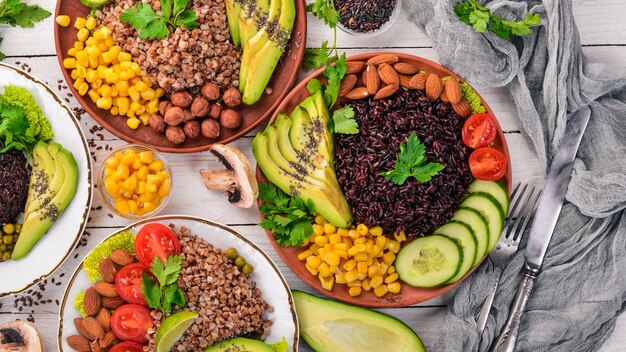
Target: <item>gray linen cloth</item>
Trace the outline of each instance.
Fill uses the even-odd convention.
[[[613,330],[616,318],[623,310],[626,299],[626,219],[623,210],[626,206],[626,71],[587,62],[581,48],[579,36],[573,18],[571,1],[487,1],[486,5],[500,17],[511,20],[522,19],[527,11],[541,14],[542,22],[529,36],[505,41],[490,33],[476,33],[473,28],[459,21],[453,10],[456,0],[405,0],[405,7],[414,22],[425,30],[432,40],[441,62],[473,84],[488,86],[506,86],[519,125],[546,170],[565,129],[568,113],[590,103],[592,116],[578,153],[567,197],[540,275],[521,324],[518,351],[596,351]],[[488,260],[477,272],[461,284],[447,311],[438,341],[426,341],[430,351],[469,351],[477,342],[475,319],[493,282],[492,265]],[[486,351],[503,326],[520,279],[525,243],[521,243],[520,250],[503,274],[480,349]]]

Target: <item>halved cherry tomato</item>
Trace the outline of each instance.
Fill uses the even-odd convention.
[[[116,274],[116,280],[115,280],[117,292],[121,298],[130,303],[138,304],[147,306],[141,287],[142,287],[142,272],[151,275],[148,267],[140,263],[133,263],[125,266]]]
[[[497,180],[504,176],[507,169],[507,160],[503,153],[496,149],[487,147],[483,148],[477,149],[470,155],[469,162],[470,169],[474,177],[481,180]]]
[[[134,244],[136,255],[140,262],[148,266],[151,266],[155,256],[166,262],[169,255],[174,254],[178,254],[180,250],[180,244],[174,232],[169,227],[156,223],[152,223],[143,226],[137,235]]]
[[[143,346],[137,343],[128,341],[126,342],[119,343],[113,346],[109,351],[110,352],[143,352]]]
[[[476,149],[490,145],[495,139],[497,131],[497,125],[493,117],[486,113],[480,113],[470,116],[466,121],[462,130],[462,139],[465,144],[470,147]]]
[[[141,344],[148,340],[146,338],[147,331],[153,327],[153,319],[148,309],[142,306],[134,304],[127,304],[121,306],[114,311],[110,319],[111,326],[111,330],[117,338],[123,341],[128,341]]]

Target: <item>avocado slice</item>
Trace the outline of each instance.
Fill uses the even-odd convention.
[[[274,349],[268,344],[263,341],[240,337],[229,340],[220,342],[213,345],[207,347],[203,352],[274,352]]]
[[[265,20],[268,16],[271,0],[247,0],[245,1],[241,1],[241,10],[239,13],[238,24],[240,39],[239,39],[241,47],[244,52],[247,50],[248,40],[254,36],[258,31],[260,26],[258,24]]]
[[[269,156],[276,165],[291,176],[296,177],[308,176],[317,181],[323,182],[326,177],[323,169],[316,169],[314,165],[307,163],[293,162],[288,160],[282,155],[278,145],[278,138],[280,138],[276,130],[275,126],[271,125],[263,132],[268,139],[267,144]]]
[[[29,189],[25,206],[25,210],[39,208],[41,204],[46,198],[47,191],[50,187],[50,182],[54,177],[56,167],[54,159],[50,154],[47,148],[47,144],[43,142],[38,142],[35,146],[32,153],[32,158],[33,160],[31,177],[29,183]],[[31,191],[32,190],[37,190],[37,192]],[[59,189],[53,191],[55,192]]]
[[[328,126],[328,122],[330,118],[330,114],[328,109],[324,100],[323,92],[321,90],[317,90],[311,97],[314,104],[318,113],[317,115],[321,120],[324,126]],[[328,149],[328,153],[330,157],[330,161],[333,162],[334,160],[334,139],[333,135],[329,132],[328,127],[324,129],[325,138],[327,142]]]
[[[234,45],[239,46],[240,44],[240,38],[239,17],[242,9],[241,5],[240,0],[225,0],[226,9],[229,28],[231,39]]]
[[[280,15],[276,23],[269,24],[270,27],[275,27],[274,33],[269,33],[269,39],[258,52],[253,53],[244,85],[242,90],[243,94],[242,100],[244,104],[251,105],[260,99],[286,47],[294,25],[296,9],[294,0],[283,0],[281,3]],[[240,75],[240,85],[243,83]]]
[[[350,351],[369,352],[391,351],[398,352],[424,352],[425,349],[420,339],[411,328],[399,320],[388,315],[364,308],[349,305],[321,298],[300,291],[292,290],[298,317],[301,335],[308,344],[317,352],[346,352]]]
[[[38,155],[33,154],[33,160],[39,159],[39,162],[34,162],[30,185],[28,199],[40,199],[36,207],[32,200],[26,210],[21,232],[12,255],[13,261],[23,258],[61,215],[75,195],[78,178],[78,170],[76,162],[72,154],[57,143],[49,145],[39,141],[34,149],[38,149]],[[42,169],[42,167],[54,168],[55,177],[43,179],[41,175],[45,175],[49,170]],[[44,160],[49,157],[53,162],[52,166],[45,164]],[[63,176],[58,179],[57,174]]]

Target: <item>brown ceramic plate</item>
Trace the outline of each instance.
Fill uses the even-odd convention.
[[[407,284],[403,284],[400,294],[388,294],[381,298],[376,297],[372,291],[365,291],[358,297],[349,297],[347,285],[334,285],[332,292],[323,289],[318,278],[310,274],[305,267],[303,262],[298,260],[297,256],[303,249],[291,247],[285,248],[278,245],[271,232],[266,231],[267,236],[277,252],[294,273],[310,286],[327,296],[337,300],[356,305],[370,307],[401,307],[420,303],[436,297],[453,288],[458,282],[454,284],[430,289],[413,287]],[[278,107],[270,122],[274,121],[279,112],[291,113],[296,106],[309,95],[306,85],[309,80],[323,77],[323,68],[316,71],[295,87],[292,91]],[[442,77],[451,76],[462,80],[458,75],[444,67],[427,59],[407,54],[393,53],[399,57],[402,62],[413,62],[420,65],[421,69],[429,73],[435,73]],[[493,147],[503,152],[509,162],[506,174],[501,180],[510,192],[512,176],[510,158],[505,138],[499,124],[498,131]],[[352,56],[346,60],[351,61],[365,61],[374,56],[382,54],[380,51]],[[489,114],[495,117],[492,110],[481,96],[481,101]],[[257,178],[263,182],[267,181],[257,166]],[[474,270],[473,268],[465,277],[471,274]]]
[[[72,48],[76,39],[77,29],[73,27],[74,19],[79,16],[86,17],[91,9],[81,4],[78,0],[57,0],[55,17],[61,14],[69,15],[73,23],[67,29],[54,24],[55,41],[58,60],[66,80],[75,97],[85,110],[97,121],[108,130],[120,138],[128,142],[147,145],[164,152],[183,153],[208,150],[215,143],[228,143],[248,133],[270,115],[289,91],[296,77],[304,55],[306,32],[307,31],[305,0],[296,0],[296,16],[291,38],[286,51],[278,64],[268,86],[274,91],[269,95],[265,94],[258,102],[250,106],[242,106],[238,108],[243,120],[241,127],[233,130],[222,129],[219,139],[209,139],[202,136],[192,140],[188,139],[182,144],[176,145],[166,140],[165,135],[157,133],[147,126],[143,126],[134,131],[126,125],[126,119],[118,116],[113,116],[109,112],[99,108],[87,97],[80,96],[72,84],[71,71],[63,68],[63,59],[67,57],[67,51]]]

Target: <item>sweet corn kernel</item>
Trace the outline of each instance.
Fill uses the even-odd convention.
[[[89,89],[89,85],[85,82],[83,82],[78,88],[78,92],[80,96],[84,96],[86,94]]]
[[[341,236],[335,233],[330,233],[332,234],[328,234],[329,243],[332,245],[337,244],[341,242]],[[326,228],[326,225],[323,226]],[[325,230],[326,232],[326,229]]]
[[[389,265],[390,265],[394,262],[396,257],[394,253],[392,252],[386,252],[382,257],[383,262]]]
[[[376,275],[370,279],[370,286],[375,289],[383,283],[383,279],[382,275]]]
[[[356,269],[352,269],[344,274],[344,276],[347,282],[351,282],[357,280],[359,276],[359,274]]]
[[[138,118],[134,117],[130,118],[129,117],[126,121],[128,127],[132,129],[137,129],[141,123],[141,122]],[[154,191],[156,192],[156,188]]]
[[[63,64],[64,68],[68,69],[72,69],[76,68],[76,59],[74,58],[66,58],[65,60],[64,58]]]
[[[323,226],[316,223],[312,225],[314,234],[320,236],[324,234],[324,230]]]
[[[90,16],[85,22],[85,26],[88,30],[92,30],[96,27],[97,23],[96,19],[95,18]]]
[[[336,253],[332,252],[327,252],[324,258],[324,260],[328,265],[333,266],[338,266],[340,262],[340,258]]]
[[[349,287],[359,287],[359,289],[362,285],[362,281],[358,280],[354,280],[356,281],[348,282],[346,285]]]
[[[306,259],[307,259],[307,257],[314,255],[312,254],[314,253],[310,250],[306,250],[298,254],[298,260],[302,261]]]
[[[323,276],[321,272],[318,275],[318,277],[324,289],[329,291],[332,290],[334,283],[334,277],[332,276]]]
[[[323,262],[319,265],[318,269],[319,271],[319,275],[321,275],[325,277],[330,276],[331,272],[329,267],[327,263]]]
[[[351,297],[355,297],[360,295],[362,290],[361,287],[351,287],[348,292]]]
[[[335,283],[340,284],[347,284],[347,280],[345,278],[343,273],[340,272],[335,274]]]
[[[397,241],[391,240],[389,241],[388,242],[388,250],[392,252],[393,253],[398,253],[401,247],[400,243]]]
[[[357,262],[357,270],[359,274],[366,274],[368,271],[368,267],[367,263],[363,262]]]
[[[327,223],[323,225],[324,227],[324,232],[329,235],[332,234],[334,234],[336,231],[336,227],[333,225],[329,223]]]
[[[399,277],[397,273],[394,273],[390,275],[386,277],[385,276],[384,283],[389,284],[395,282]]]
[[[80,28],[77,34],[77,38],[78,40],[83,42],[86,41],[90,34],[88,29],[84,28],[81,29]]]
[[[59,15],[61,16],[57,16],[55,20],[57,24],[63,27],[68,27],[71,21],[69,16],[65,15]]]
[[[317,276],[318,274],[318,269],[316,268],[311,267],[307,262],[305,265],[305,267],[312,275]]]
[[[361,281],[362,285],[361,284],[362,289],[366,291],[370,291],[371,287],[370,283],[370,279],[368,278],[365,279]]]
[[[394,282],[389,284],[388,283],[387,288],[388,292],[396,294],[400,292],[401,290],[401,286],[400,282]]]
[[[388,291],[387,285],[381,285],[375,288],[374,289],[374,293],[377,297],[381,297],[385,295]]]
[[[314,255],[311,255],[306,258],[306,263],[313,268],[314,268],[318,269],[321,264],[322,263],[320,258]]]
[[[363,224],[359,224],[356,229],[359,234],[363,236],[368,234],[369,230],[367,226]]]
[[[74,24],[74,27],[79,30],[84,29],[86,21],[86,19],[82,17],[77,17]]]

